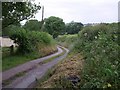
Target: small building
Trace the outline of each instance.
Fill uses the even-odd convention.
[[[0,46],[3,47],[8,47],[12,45],[14,45],[15,47],[16,43],[15,45],[14,41],[7,37],[0,37]]]

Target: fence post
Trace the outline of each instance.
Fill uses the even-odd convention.
[[[11,45],[10,48],[10,54],[13,54],[14,52],[14,45]]]

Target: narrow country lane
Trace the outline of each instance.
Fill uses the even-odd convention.
[[[62,53],[62,49],[58,47],[56,48],[58,48],[58,52],[54,54],[41,58],[30,61],[26,63],[13,68],[6,71],[2,72],[2,80],[6,80],[10,78],[11,77],[12,77],[17,74],[17,73],[22,72],[31,68],[32,68],[37,64],[41,62],[54,56],[58,55]]]
[[[28,72],[23,76],[18,78],[11,83],[7,86],[3,87],[6,88],[28,88],[29,86],[30,85],[36,81],[36,79],[40,79],[47,71],[49,69],[56,64],[61,60],[66,57],[67,53],[68,55],[69,50],[63,47],[66,52],[64,55],[57,57],[51,61],[47,63],[40,65],[39,66],[40,61],[41,63],[42,61],[57,55],[61,54],[63,52],[61,48],[60,49],[60,45],[58,48],[58,52],[54,54],[47,56],[46,57],[31,61],[31,62],[26,63],[26,65],[24,64],[15,68],[13,68],[13,72],[11,69],[11,72],[14,73],[16,69],[17,72],[16,73],[20,72],[25,70],[24,66],[25,67],[27,67],[26,70],[27,69],[36,65],[37,67],[33,69]],[[9,77],[6,77],[4,76],[7,71],[5,72],[3,72],[3,77],[4,80],[8,78]],[[10,77],[10,74],[7,75]],[[8,71],[9,73],[10,71],[10,70]]]

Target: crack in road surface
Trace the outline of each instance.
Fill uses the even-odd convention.
[[[64,55],[58,57],[47,63],[41,65],[37,65],[37,68],[34,69],[30,71],[23,76],[18,78],[12,82],[12,83],[5,87],[3,88],[28,88],[30,84],[36,81],[36,79],[40,79],[43,75],[44,77],[44,75],[47,71],[49,69],[59,62],[60,60],[64,59],[67,55],[69,51],[69,50],[63,47],[65,51],[66,51]],[[40,61],[38,60],[40,59],[32,61],[30,61],[38,64]],[[63,49],[59,50],[62,52],[61,50]]]

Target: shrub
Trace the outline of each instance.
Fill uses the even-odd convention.
[[[39,47],[41,47],[41,48],[46,45],[50,45],[53,44],[54,41],[53,40],[52,35],[51,37],[48,33],[35,31],[28,31],[23,29],[21,30],[17,30],[12,33],[10,37],[13,41],[14,39],[14,42],[18,44],[18,52],[23,53],[23,54],[32,52],[37,51],[39,51]]]
[[[12,32],[16,31],[17,30],[21,30],[23,29],[19,26],[15,25],[9,25],[8,27],[4,28],[3,32],[2,33],[3,37],[5,35],[6,36],[10,36]]]
[[[105,34],[107,33],[107,35],[110,31],[112,29],[107,26],[108,25],[101,24],[99,25],[93,26],[89,26],[85,27],[81,32],[80,31],[78,35],[80,36],[78,37],[85,41],[90,41],[90,42],[96,39],[101,32]]]
[[[77,42],[75,43],[73,51],[74,50],[78,52],[82,52],[83,55],[85,60],[84,61],[84,67],[82,73],[82,77],[81,75],[82,80],[80,86],[80,88],[120,88],[120,82],[119,84],[120,78],[120,67],[119,60],[120,56],[119,55],[118,50],[120,50],[120,46],[119,46],[117,41],[118,37],[116,33],[117,33],[117,28],[113,24],[112,28],[111,25],[97,25],[99,26],[86,27],[81,31],[79,33],[79,38]]]
[[[74,35],[67,34],[69,35],[61,35],[57,37],[59,38],[56,39],[60,45],[64,46],[68,48],[71,47],[78,38],[78,35],[76,34],[72,34]]]

